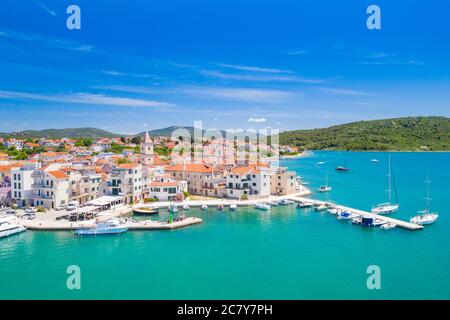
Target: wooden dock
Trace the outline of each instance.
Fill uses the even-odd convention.
[[[423,226],[400,220],[392,218],[382,215],[377,215],[370,212],[365,211],[340,205],[329,202],[317,200],[301,197],[296,196],[292,196],[288,199],[296,202],[309,203],[315,205],[324,205],[332,209],[336,209],[344,211],[361,216],[369,217],[396,224],[398,227],[409,230],[413,231],[420,230],[424,228]]]

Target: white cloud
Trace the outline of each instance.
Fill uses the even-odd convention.
[[[263,123],[267,121],[267,119],[263,117],[259,118],[250,118],[249,117],[248,122]]]
[[[42,8],[48,13],[53,16],[56,16],[56,12],[50,9],[41,3],[37,4]]]
[[[326,82],[326,81],[319,79],[315,79],[305,78],[297,76],[291,75],[278,75],[256,74],[229,74],[216,71],[206,70],[202,70],[202,74],[222,79],[235,80],[240,80],[260,82],[286,82],[305,83],[314,84]]]
[[[0,98],[7,99],[34,100],[53,102],[58,102],[80,104],[105,105],[128,107],[163,107],[172,106],[168,103],[148,100],[123,97],[111,96],[100,94],[83,93],[63,94],[50,95],[29,93],[24,92],[4,91],[0,91]]]
[[[31,42],[38,45],[49,48],[53,48],[67,50],[90,52],[95,50],[94,46],[91,45],[81,44],[75,42],[64,40],[52,38],[43,35],[33,34],[27,34],[15,32],[7,30],[0,30],[0,37],[17,40],[20,41]]]
[[[348,89],[332,88],[320,88],[319,90],[323,92],[324,92],[337,95],[356,96],[374,96],[375,94],[367,92],[352,90]]]
[[[291,72],[293,71],[270,68],[266,68],[250,66],[241,65],[237,65],[221,63],[216,63],[216,65],[226,68],[243,71],[248,71],[266,73],[293,73]]]
[[[232,100],[252,102],[273,102],[282,101],[296,96],[292,93],[286,91],[267,89],[239,88],[210,87],[188,87],[179,89],[183,93],[200,96],[210,97],[223,100]]]
[[[309,51],[307,50],[295,50],[297,51],[292,51],[286,53],[289,55],[302,55],[307,53]]]

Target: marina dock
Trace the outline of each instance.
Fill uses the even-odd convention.
[[[340,205],[329,202],[311,199],[303,197],[294,196],[290,196],[288,199],[296,202],[309,203],[313,205],[324,205],[332,209],[336,209],[345,211],[357,215],[369,217],[396,224],[398,227],[409,230],[413,231],[420,230],[424,228],[423,226],[400,220],[392,218],[382,215],[378,215],[368,212],[361,210]]]
[[[95,220],[77,222],[57,221],[28,220],[18,220],[25,227],[30,230],[53,231],[73,231],[79,229],[94,227],[95,225]],[[128,230],[168,230],[177,229],[202,223],[202,219],[194,217],[188,217],[188,218],[170,223],[166,222],[148,220],[142,221],[127,222]]]

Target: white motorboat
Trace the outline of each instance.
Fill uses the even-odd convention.
[[[308,208],[312,206],[312,203],[306,202],[302,202],[298,203],[297,207],[300,208]]]
[[[325,163],[326,162],[320,161],[316,163],[319,165],[324,165]]]
[[[209,207],[205,204],[204,203],[201,207],[202,210],[207,210],[208,208]]]
[[[423,225],[427,225],[435,223],[439,217],[440,216],[436,213],[431,212],[430,207],[430,203],[432,199],[430,197],[430,190],[429,186],[431,182],[429,179],[429,173],[427,176],[427,180],[425,181],[426,187],[426,206],[425,210],[419,211],[419,215],[416,216],[410,219],[410,222],[416,224]]]
[[[392,222],[388,222],[380,226],[381,229],[386,230],[393,229],[397,227],[397,224],[396,224]]]
[[[320,206],[316,206],[315,209],[317,211],[324,211],[328,210],[328,207],[325,205],[318,205]]]
[[[371,159],[371,162],[373,163],[377,163],[380,161],[377,159]]]
[[[96,223],[93,227],[87,228],[83,228],[77,229],[74,233],[79,236],[96,235],[103,235],[120,234],[128,230],[128,225],[126,222],[119,219],[111,219],[104,222],[100,222]]]
[[[0,221],[0,238],[8,237],[9,236],[22,232],[26,230],[26,228],[21,225],[17,223],[13,222],[13,220],[9,218],[1,218]]]
[[[350,213],[351,212],[342,211],[337,214],[336,217],[339,220],[351,220],[357,217],[358,217],[358,215]]]
[[[372,208],[371,212],[375,214],[383,215],[387,214],[391,214],[399,210],[399,204],[396,204],[391,202],[392,194],[392,190],[391,186],[392,184],[391,180],[392,176],[391,157],[389,154],[389,159],[388,180],[388,187],[387,191],[388,195],[388,201],[385,203],[378,204],[378,205]],[[398,202],[397,192],[396,189],[395,184],[395,180],[394,182],[394,188],[396,197]]]
[[[287,199],[283,199],[278,202],[280,205],[289,205],[295,203],[292,201]]]
[[[230,210],[234,211],[237,210],[237,205],[235,204],[231,204],[230,206]]]
[[[260,210],[269,211],[270,211],[271,207],[269,204],[261,203],[257,203],[256,205],[255,203],[255,208]]]
[[[333,208],[332,209],[328,209],[328,213],[334,215],[336,215],[340,213],[341,211],[341,210]]]

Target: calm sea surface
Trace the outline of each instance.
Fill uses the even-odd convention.
[[[187,214],[204,218],[203,224],[179,230],[148,232],[129,232],[123,235],[91,238],[77,238],[70,232],[26,232],[0,241],[0,298],[63,299],[278,299],[450,299],[450,153],[392,153],[392,162],[401,209],[393,217],[407,220],[424,206],[424,182],[428,166],[431,178],[432,208],[441,215],[436,224],[415,232],[398,229],[385,231],[358,227],[336,219],[329,214],[297,209],[293,206],[273,208],[270,213],[241,208],[236,212],[219,212],[212,208],[206,211],[190,210]],[[388,153],[315,152],[309,157],[293,160],[284,160],[283,164],[296,171],[306,180],[313,191],[323,184],[327,173],[333,190],[330,194],[312,194],[313,198],[324,199],[370,211],[371,206],[386,200]],[[381,290],[368,290],[366,285],[367,275],[366,270],[369,265],[378,265],[381,269]],[[81,290],[68,290],[66,286],[68,265],[78,265],[81,269]],[[345,162],[353,169],[351,173],[336,173],[333,168]],[[163,213],[155,219],[167,219],[167,214]],[[371,163],[372,158],[380,159],[379,163]],[[317,165],[320,160],[326,164]]]

